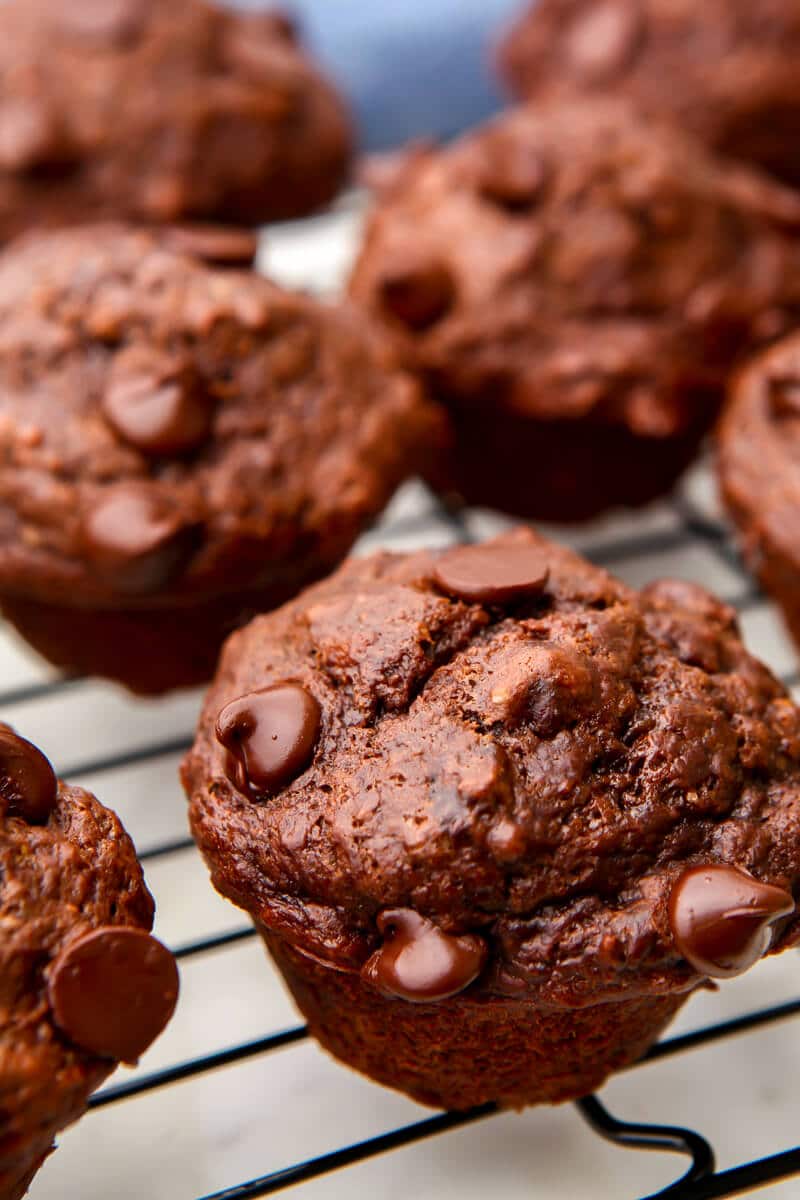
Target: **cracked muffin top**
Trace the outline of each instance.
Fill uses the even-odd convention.
[[[411,361],[424,372],[435,393],[458,408],[484,404],[536,421],[585,420],[654,439],[671,437],[709,420],[718,405],[730,362],[751,342],[780,333],[800,305],[796,247],[785,231],[800,226],[800,198],[763,177],[714,159],[679,129],[641,116],[622,101],[595,97],[510,111],[442,150],[415,150],[378,196],[351,284],[353,297],[401,338]]]
[[[184,770],[192,826],[218,889],[301,950],[335,967],[375,973],[382,934],[437,929],[463,956],[466,937],[477,988],[573,1006],[616,995],[689,989],[702,977],[736,973],[768,949],[791,944],[800,934],[791,893],[800,885],[800,714],[772,674],[744,650],[731,609],[688,582],[658,582],[637,593],[572,553],[524,529],[481,546],[354,560],[278,612],[258,618],[228,641]]]
[[[0,589],[75,604],[147,603],[153,597],[222,594],[290,574],[297,561],[334,565],[356,537],[443,436],[441,415],[423,399],[417,384],[401,371],[385,337],[368,329],[361,315],[283,292],[255,273],[214,268],[171,249],[160,237],[121,226],[104,225],[22,238],[0,256]]]
[[[331,200],[343,182],[351,153],[351,133],[342,100],[301,51],[290,21],[278,15],[237,12],[198,0],[79,0],[11,0],[0,7],[0,241],[33,226],[71,224],[103,216],[159,221],[203,217],[251,224],[305,213]]]
[[[14,1196],[52,1146],[53,1135],[81,1114],[89,1095],[120,1061],[135,1062],[167,1024],[177,999],[177,969],[170,953],[150,935],[154,908],[131,842],[115,816],[86,791],[58,782],[49,763],[39,750],[5,726],[0,726],[0,1194]]]
[[[606,92],[627,95],[639,108],[670,116],[716,149],[756,163],[795,183],[800,182],[797,149],[799,107],[795,65],[800,47],[800,3],[796,0],[647,0],[537,0],[505,36],[498,55],[500,68],[518,94],[539,101],[546,96]]]

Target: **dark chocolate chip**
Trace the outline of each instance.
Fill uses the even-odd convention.
[[[58,21],[60,30],[68,35],[89,41],[118,46],[128,44],[138,39],[143,31],[150,0],[80,0],[80,2],[68,2],[58,6]]]
[[[22,738],[7,726],[0,726],[0,811],[4,810],[7,815],[20,817],[32,824],[45,823],[57,802],[58,784],[53,768],[46,757],[33,744]]]
[[[600,0],[579,10],[581,14],[571,27],[567,41],[567,52],[572,65],[586,78],[595,81],[605,78],[627,67],[638,49],[643,33],[643,20],[638,0]]]
[[[793,897],[783,889],[762,883],[740,868],[724,865],[708,865],[690,868],[681,875],[670,894],[669,917],[676,944],[682,956],[701,974],[718,978],[727,978],[744,972],[766,953],[771,943],[773,922],[794,912]]]
[[[524,545],[494,545],[461,546],[445,553],[437,564],[432,579],[446,593],[470,602],[501,605],[517,599],[539,595],[545,587],[549,572],[540,549]]]
[[[247,230],[221,226],[198,224],[168,226],[156,232],[161,241],[175,252],[199,259],[210,264],[223,267],[250,267],[254,264],[258,249],[258,235]]]
[[[456,292],[453,278],[447,267],[442,263],[433,260],[426,262],[412,263],[387,271],[380,283],[380,292],[382,307],[411,330],[422,331],[432,326],[446,315],[454,303]]]
[[[455,936],[444,933],[432,922],[410,909],[388,909],[379,914],[377,925],[384,938],[383,944],[368,960],[362,969],[362,977],[385,994],[416,1003],[438,1001],[460,993],[478,977],[486,962],[488,951],[486,944],[480,936],[471,934]]]
[[[0,170],[11,171],[29,171],[50,163],[59,163],[70,157],[66,141],[61,135],[59,123],[49,109],[42,101],[29,97],[9,97],[0,102]]]
[[[301,684],[285,683],[264,690],[248,694],[228,704],[219,715],[216,725],[216,738],[226,750],[226,774],[237,789],[257,800],[264,799],[280,791],[305,771],[310,764],[319,735],[321,712],[318,702]]]
[[[103,400],[103,410],[107,420],[122,438],[149,456],[179,455],[195,450],[206,442],[212,431],[214,403],[190,362],[181,357],[135,348],[119,354],[113,364]]]
[[[480,191],[488,199],[506,209],[513,211],[526,209],[533,205],[542,193],[547,177],[547,165],[541,153],[534,148],[504,138],[496,137],[486,142],[484,149],[484,161],[481,167],[479,182]]]
[[[95,930],[66,947],[53,963],[49,973],[48,994],[55,1023],[77,1046],[96,1055],[130,1064],[134,1064],[164,1029],[175,1010],[179,987],[178,971],[173,955],[157,940],[143,931],[123,926],[108,926]]]
[[[85,513],[82,524],[83,547],[89,564],[96,575],[121,593],[144,594],[155,592],[172,580],[182,571],[195,548],[198,534],[197,526],[186,524],[180,512],[164,493],[145,481],[129,481],[110,486],[102,493],[94,506]]]
[[[768,384],[770,404],[773,414],[778,417],[800,417],[800,372],[796,375],[789,374],[771,377]]]

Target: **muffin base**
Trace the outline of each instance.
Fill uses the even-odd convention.
[[[281,606],[303,587],[324,575],[326,569],[322,567],[299,577],[256,590],[239,591],[197,603],[159,607],[101,609],[70,607],[15,595],[0,596],[0,608],[6,618],[35,650],[57,667],[71,674],[102,676],[122,684],[135,693],[153,696],[176,688],[203,685],[213,677],[222,643],[231,633],[259,613]]]
[[[455,447],[441,472],[428,476],[432,487],[467,503],[492,508],[522,517],[554,522],[575,522],[587,520],[615,506],[640,507],[670,492],[679,477],[696,456],[708,423],[674,438],[645,438],[621,428],[567,421],[536,422],[497,409],[490,414],[479,409],[451,414],[455,431]]]
[[[490,1101],[512,1108],[571,1100],[597,1089],[612,1072],[636,1061],[646,1052],[687,999],[689,993],[639,997],[576,1009],[539,1007],[529,1000],[462,994],[439,1003],[412,1004],[384,996],[362,982],[357,973],[338,970],[307,956],[256,922],[257,927],[314,1037],[336,1058],[380,1083],[404,1092],[422,1104],[450,1110],[463,1110]]]

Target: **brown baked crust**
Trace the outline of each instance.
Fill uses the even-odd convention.
[[[0,242],[31,227],[73,224],[100,217],[126,217],[149,221],[208,218],[251,224],[303,214],[328,202],[343,184],[351,153],[351,133],[343,102],[300,49],[288,23],[270,15],[236,12],[199,0],[89,0],[79,6],[56,0],[10,0],[0,10]]]
[[[800,337],[794,333],[746,364],[731,383],[730,398],[719,427],[717,464],[722,493],[739,532],[742,551],[748,565],[770,595],[780,604],[794,637],[800,641],[800,473],[797,466],[800,437]]]
[[[417,149],[377,201],[351,284],[352,297],[402,338],[409,359],[450,409],[457,434],[454,459],[436,482],[455,485],[467,499],[551,519],[589,516],[612,502],[638,503],[667,488],[692,455],[718,410],[731,361],[750,343],[780,333],[798,312],[797,251],[787,232],[800,218],[799,197],[756,175],[715,161],[680,131],[638,115],[622,102],[601,97],[510,112],[440,152]]]
[[[181,607],[218,630],[197,652],[207,660],[240,617],[284,600],[335,565],[401,482],[436,452],[444,437],[444,420],[402,370],[385,335],[368,329],[361,314],[283,292],[256,274],[213,268],[167,249],[156,236],[119,226],[106,225],[24,238],[0,256],[0,592],[26,621],[25,602],[36,601],[36,625],[43,606],[130,614],[154,611],[168,625]],[[159,520],[140,529],[130,544],[108,545],[107,531],[97,532],[98,513],[134,494],[156,508]],[[178,393],[190,412],[161,430],[165,448],[128,429],[143,391],[161,405]],[[178,435],[191,439],[187,448],[171,448]],[[132,525],[124,511],[118,529]]]
[[[793,892],[800,883],[800,715],[777,680],[742,647],[733,612],[694,584],[661,582],[637,594],[566,550],[522,529],[489,546],[530,547],[550,573],[542,595],[499,608],[447,598],[432,580],[442,556],[427,552],[354,561],[283,609],[258,619],[229,639],[184,770],[192,827],[218,888],[280,938],[336,967],[358,970],[379,941],[375,916],[385,908],[413,908],[449,933],[477,932],[489,942],[489,962],[469,995],[524,997],[543,1005],[576,1007],[638,996],[680,994],[700,980],[676,948],[667,913],[667,898],[679,872],[694,862],[727,862]],[[230,782],[214,726],[221,709],[236,698],[288,680],[303,685],[321,706],[321,731],[311,766],[283,790],[260,802],[246,797]],[[796,919],[782,926],[773,949],[795,942],[800,928]]]
[[[117,1066],[112,1059],[98,1057],[75,1044],[55,1023],[48,993],[48,981],[57,955],[94,929],[111,926],[150,930],[154,908],[131,843],[114,814],[82,789],[60,785],[56,804],[45,825],[29,824],[20,817],[0,814],[0,1112],[0,1195],[6,1200],[22,1197],[36,1169],[52,1149],[54,1136],[84,1112],[89,1096]]]
[[[517,95],[537,100],[556,95],[611,93],[629,97],[637,106],[658,115],[669,116],[717,150],[750,161],[795,184],[800,182],[798,155],[800,116],[795,67],[800,47],[800,4],[795,0],[768,0],[754,4],[746,0],[597,0],[536,0],[506,35],[498,51],[499,68]]]

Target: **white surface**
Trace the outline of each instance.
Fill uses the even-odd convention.
[[[308,1041],[96,1110],[66,1134],[29,1193],[37,1200],[189,1200],[421,1118],[428,1112],[340,1067]],[[356,1196],[422,1200],[632,1200],[665,1185],[684,1169],[682,1158],[612,1149],[588,1130],[572,1106],[495,1117],[331,1175],[298,1190],[303,1197],[348,1200]],[[790,1147],[798,1140],[800,1052],[796,1025],[786,1021],[765,1031],[723,1042],[620,1075],[601,1096],[619,1118],[689,1125],[710,1137],[722,1167]],[[186,836],[185,806],[176,777],[179,755],[171,753],[112,770],[101,763],[118,752],[191,737],[200,696],[184,693],[153,704],[131,699],[115,687],[84,680],[52,695],[6,704],[0,716],[43,747],[63,772],[100,762],[78,778],[119,812],[141,851]],[[298,1020],[254,938],[182,961],[182,996],[175,1021],[137,1069],[141,1074],[293,1026]],[[589,552],[608,547],[615,572],[636,584],[667,573],[698,580],[732,600],[747,596],[751,586],[704,541],[676,550],[681,524],[677,509],[664,502],[633,518],[617,516],[557,535]],[[146,862],[148,880],[158,903],[157,931],[173,947],[248,924],[245,917],[213,893],[198,855],[190,848]],[[338,217],[268,233],[263,261],[290,283],[328,293],[341,275],[357,239],[357,218],[345,209]],[[691,1003],[673,1031],[702,1026],[797,995],[798,955],[790,953]],[[378,528],[362,539],[361,550],[384,544],[399,549],[451,540],[452,530],[422,485],[411,484],[396,498]],[[749,607],[743,620],[750,646],[786,675],[797,663],[775,613],[762,603]],[[4,691],[46,679],[49,672],[9,635],[0,630],[0,665]],[[684,493],[705,515],[716,517],[716,501],[708,473],[700,468],[685,481]],[[466,519],[472,535],[487,536],[505,523],[493,513],[473,512]],[[800,1183],[792,1180],[760,1194],[787,1200],[800,1194]],[[621,543],[653,537],[653,553],[626,555]]]

